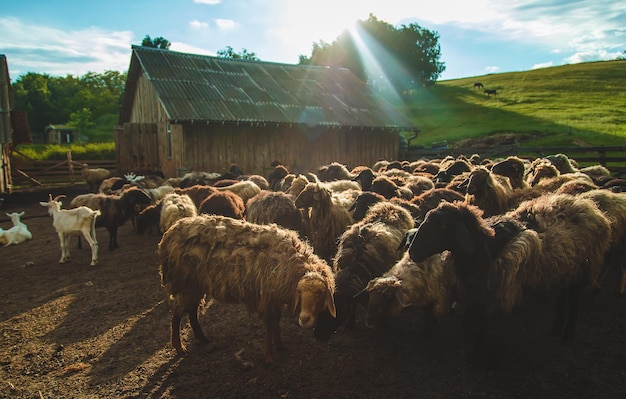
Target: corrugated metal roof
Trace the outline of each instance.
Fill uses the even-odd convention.
[[[299,124],[303,123],[312,126],[351,126],[379,128],[416,129],[415,125],[381,97],[372,92],[370,88],[347,69],[343,68],[295,65],[255,61],[240,60],[182,53],[138,46],[134,46],[128,78],[130,83],[142,71],[151,82],[170,120],[185,121],[272,123]],[[134,91],[127,82],[125,106],[131,104]],[[124,113],[122,109],[121,122],[125,122]]]

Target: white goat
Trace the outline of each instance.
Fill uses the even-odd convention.
[[[4,244],[5,247],[14,244],[18,244],[28,240],[32,239],[32,235],[25,224],[21,222],[20,218],[24,215],[24,211],[18,213],[6,213],[6,215],[10,217],[14,226],[7,230],[0,229],[0,244]]]
[[[66,210],[61,208],[62,203],[57,200],[66,196],[62,195],[53,198],[50,194],[48,202],[40,202],[40,205],[48,208],[48,212],[53,218],[53,226],[57,232],[59,237],[62,255],[58,263],[65,263],[70,259],[69,238],[70,234],[82,234],[85,239],[90,245],[92,254],[91,265],[94,266],[98,263],[98,243],[96,237],[95,224],[97,216],[101,214],[99,210],[93,210],[85,206],[81,206],[73,209]]]

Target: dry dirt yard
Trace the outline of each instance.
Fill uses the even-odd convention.
[[[369,330],[358,320],[354,331],[340,331],[327,342],[315,341],[312,332],[299,327],[295,318],[285,314],[280,326],[287,351],[279,353],[273,366],[263,364],[263,325],[241,306],[213,304],[200,319],[204,329],[217,345],[214,350],[195,342],[187,325],[182,331],[190,353],[180,358],[169,345],[169,304],[159,283],[156,251],[159,235],[138,236],[129,222],[119,230],[119,250],[107,251],[108,232],[98,228],[98,239],[101,244],[99,266],[89,267],[89,249],[78,250],[72,242],[73,261],[59,265],[60,248],[51,220],[37,201],[45,200],[49,192],[71,196],[85,191],[82,187],[60,187],[13,193],[0,208],[0,227],[11,227],[5,212],[26,211],[24,221],[33,233],[33,240],[0,250],[0,398],[410,398],[626,398],[626,297],[617,295],[613,275],[599,294],[584,296],[576,339],[567,345],[548,335],[551,306],[528,306],[504,321],[493,343],[500,360],[496,368],[487,370],[466,363],[454,319],[444,321],[445,351],[437,362],[431,362],[420,311],[408,311],[385,330]]]

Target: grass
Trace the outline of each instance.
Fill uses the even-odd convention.
[[[418,91],[406,100],[402,110],[417,124],[421,131],[417,139],[411,140],[411,145],[429,146],[434,142],[446,141],[450,143],[469,138],[474,138],[501,133],[516,133],[525,136],[524,146],[620,145],[626,145],[626,61],[604,61],[560,66],[519,72],[495,74],[437,82],[432,88]],[[474,90],[473,82],[481,82],[485,89],[497,89],[498,96],[488,96],[481,90]]]
[[[32,160],[67,160],[67,151],[72,151],[72,160],[102,160],[115,159],[115,142],[108,142],[106,143],[72,144],[68,145],[44,144],[18,145],[17,149],[19,153]]]

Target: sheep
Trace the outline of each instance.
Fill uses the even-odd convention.
[[[354,221],[348,209],[342,204],[335,203],[331,191],[317,183],[309,183],[294,201],[297,208],[311,208],[308,212],[308,226],[305,227],[309,233],[311,242],[315,251],[320,257],[329,262],[337,249],[337,240],[343,233]]]
[[[97,192],[103,180],[110,177],[110,171],[106,169],[102,168],[89,168],[88,164],[84,163],[81,166],[81,173],[83,178],[88,185],[91,192]]]
[[[161,210],[159,224],[161,233],[164,233],[178,220],[185,217],[197,216],[197,208],[189,196],[185,194],[170,193],[163,198],[161,206]]]
[[[491,168],[491,172],[499,175],[508,177],[513,189],[518,189],[527,188],[529,185],[524,178],[526,167],[526,162],[520,158],[515,156],[509,156],[504,160],[494,163]]]
[[[366,191],[358,196],[355,200],[353,204],[349,209],[352,213],[353,218],[355,221],[359,221],[363,219],[371,206],[379,202],[385,201],[387,199],[380,194],[374,192]]]
[[[95,266],[98,262],[98,243],[96,237],[95,225],[97,217],[101,214],[99,210],[93,210],[85,206],[81,206],[73,209],[66,210],[61,208],[62,203],[59,201],[64,195],[58,196],[53,199],[49,194],[49,201],[45,202],[38,202],[42,206],[48,208],[48,212],[53,218],[53,225],[59,237],[61,250],[61,257],[58,263],[64,263],[70,260],[69,238],[67,237],[71,234],[81,233],[90,246],[92,254],[91,261],[91,266]]]
[[[368,191],[371,186],[373,181],[377,176],[373,169],[369,168],[365,168],[359,172],[356,176],[352,178],[352,180],[358,182],[360,186],[363,191]]]
[[[291,196],[285,193],[268,191],[261,191],[259,194],[249,200],[246,205],[246,220],[252,223],[261,224],[266,224],[275,223],[282,227],[296,231],[303,240],[307,235],[305,214],[295,206],[295,199]]]
[[[431,355],[438,356],[442,348],[440,321],[450,313],[456,298],[456,277],[452,269],[448,251],[433,255],[418,264],[411,259],[407,250],[403,257],[384,274],[369,281],[366,290],[369,298],[366,310],[366,326],[370,328],[386,327],[390,318],[397,316],[404,309],[408,307],[423,308],[425,324],[423,329],[432,344],[433,350]]]
[[[320,340],[328,340],[334,331],[346,321],[349,328],[354,328],[357,302],[355,296],[364,290],[371,279],[381,275],[389,269],[401,257],[404,250],[401,245],[407,231],[414,226],[413,218],[407,210],[386,200],[373,205],[367,213],[363,220],[354,224],[341,235],[336,255],[333,260],[336,284],[335,301],[337,313],[334,318],[325,311],[320,316],[314,332],[315,337]],[[362,295],[358,298],[365,306],[366,300],[366,295]]]
[[[375,192],[383,196],[387,199],[394,197],[403,197],[403,196],[398,186],[392,180],[385,176],[379,176],[373,180],[371,185],[367,191]]]
[[[0,244],[3,244],[5,247],[14,244],[19,244],[27,240],[32,239],[32,233],[29,231],[27,226],[19,219],[24,215],[24,211],[19,213],[15,212],[11,213],[6,213],[7,216],[9,216],[14,226],[6,230],[0,229]]]
[[[611,223],[611,236],[609,254],[609,267],[616,266],[621,266],[621,277],[618,291],[622,294],[626,293],[626,194],[620,193],[614,193],[610,191],[601,189],[594,189],[580,194],[579,197],[593,200],[601,211],[607,216]]]
[[[219,191],[208,196],[202,203],[198,209],[198,213],[203,214],[215,214],[229,217],[237,219],[244,219],[245,205],[242,199],[232,192],[228,191],[221,192]]]
[[[280,184],[283,178],[290,174],[289,170],[283,165],[279,165],[281,164],[275,166],[268,176],[269,189],[273,191],[279,191]]]
[[[140,235],[144,234],[147,230],[151,234],[153,227],[156,231],[160,231],[160,218],[162,206],[162,201],[157,202],[149,205],[139,212],[136,218],[136,232]]]
[[[496,175],[483,166],[478,166],[470,172],[467,187],[467,193],[466,202],[477,206],[483,210],[483,217],[487,217],[502,213],[508,210],[509,195],[513,190],[507,177]]]
[[[332,314],[336,313],[333,298],[335,286],[334,277],[328,265],[314,253],[308,244],[300,240],[294,231],[281,228],[274,224],[260,225],[217,215],[200,215],[179,220],[164,234],[158,245],[159,267],[161,283],[172,303],[171,320],[171,343],[178,353],[184,353],[186,349],[180,340],[180,326],[183,315],[187,314],[195,337],[202,341],[208,341],[198,322],[198,308],[203,296],[220,302],[246,305],[251,312],[257,312],[264,323],[266,330],[264,356],[266,362],[271,363],[275,362],[275,350],[282,347],[279,328],[282,307],[286,305],[295,312],[299,307],[299,324],[305,328],[311,328],[315,325],[318,314],[326,308]]]
[[[317,171],[317,175],[320,181],[325,182],[337,180],[351,180],[354,176],[350,172],[345,165],[337,162],[333,162],[329,164],[321,166]]]
[[[112,251],[119,247],[117,240],[117,231],[127,220],[133,218],[137,213],[138,206],[146,206],[151,203],[151,198],[142,190],[136,187],[130,187],[118,196],[92,193],[77,195],[70,203],[70,208],[76,208],[82,206],[86,206],[94,210],[99,210],[102,216],[96,219],[96,227],[105,227],[109,233],[109,238],[108,249]],[[78,248],[82,247],[80,236],[78,242]]]
[[[183,188],[176,188],[174,191],[175,193],[183,195],[188,195],[192,200],[197,209],[199,208],[204,200],[210,195],[216,192],[218,192],[217,188],[208,185],[197,184],[195,185]]]
[[[423,220],[427,212],[437,207],[443,201],[449,202],[464,201],[465,197],[456,191],[454,190],[443,188],[435,188],[411,199],[410,202],[419,208],[419,214],[413,218],[418,226]]]
[[[230,191],[237,195],[242,199],[244,204],[251,198],[258,194],[261,190],[259,186],[252,181],[241,181],[234,184],[223,187],[214,187],[219,191]]]
[[[443,203],[428,213],[414,235],[409,248],[410,257],[416,262],[421,262],[434,254],[450,250],[455,274],[458,280],[457,291],[461,305],[466,309],[465,324],[476,333],[474,344],[485,338],[487,326],[497,311],[508,313],[522,302],[524,294],[534,291],[547,293],[558,292],[556,316],[552,328],[554,334],[562,333],[562,339],[566,341],[573,339],[579,299],[583,287],[588,284],[597,287],[604,255],[609,245],[610,222],[591,200],[567,195],[551,194],[524,202],[516,209],[505,214],[483,219],[481,209],[463,202]]]

